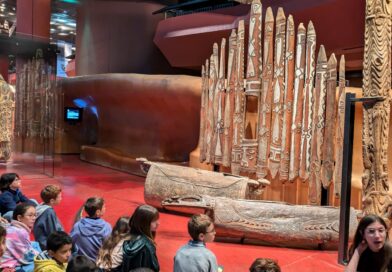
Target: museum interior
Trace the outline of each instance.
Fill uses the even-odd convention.
[[[177,250],[189,241],[188,220],[194,214],[207,214],[214,224],[215,240],[205,245],[215,256],[219,268],[205,271],[281,271],[277,270],[249,270],[256,258],[268,258],[277,262],[282,271],[350,271],[356,253],[360,255],[359,268],[365,261],[357,240],[362,225],[363,219],[375,214],[388,234],[392,217],[391,179],[387,171],[392,168],[391,105],[392,2],[387,0],[67,0],[0,0],[0,174],[17,173],[22,181],[22,191],[29,198],[41,202],[41,190],[51,183],[62,187],[62,200],[54,209],[66,232],[70,233],[76,221],[75,217],[88,198],[97,196],[104,198],[106,210],[102,218],[114,226],[120,216],[131,216],[140,205],[147,204],[159,210],[159,225],[153,242],[160,268],[150,271],[179,271],[174,262]],[[378,252],[367,242],[366,251]],[[384,233],[383,249],[388,247]],[[348,251],[351,244],[355,251]]]

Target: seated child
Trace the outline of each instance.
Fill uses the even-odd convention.
[[[218,271],[218,267],[216,258],[214,254],[206,248],[206,243],[214,241],[216,231],[215,233],[214,225],[209,217],[204,214],[199,214],[191,217],[188,223],[188,232],[192,239],[178,250],[174,258],[174,272],[214,272]]]
[[[47,239],[47,244],[46,246],[47,250],[39,254],[34,260],[35,267],[33,272],[65,272],[67,266],[68,260],[71,255],[72,241],[71,237],[66,233],[62,231],[55,231],[50,234]]]
[[[3,272],[7,268],[13,268],[17,271],[32,272],[34,268],[34,257],[41,252],[38,243],[30,241],[30,233],[35,221],[36,215],[35,207],[28,203],[20,203],[15,209],[13,215],[13,219],[7,228],[6,245],[6,250],[0,261],[0,267]]]
[[[16,208],[17,204],[22,203],[28,202],[34,206],[36,206],[35,200],[31,200],[24,195],[23,194],[20,189],[21,187],[21,180],[18,175],[19,174],[13,173],[3,173],[0,178],[0,189],[2,193],[0,195],[0,212],[7,220],[11,221],[12,217],[12,211]]]
[[[62,199],[61,188],[56,185],[47,185],[41,192],[41,197],[44,202],[36,207],[37,214],[37,218],[34,225],[33,231],[35,239],[39,244],[42,250],[46,250],[46,242],[47,238],[52,232],[57,231],[64,231],[63,227],[58,218],[52,206],[58,205]]]
[[[249,270],[251,272],[279,272],[281,271],[279,266],[276,261],[273,260],[268,258],[257,258],[252,264]]]
[[[104,239],[108,237],[111,233],[112,229],[111,225],[101,218],[105,211],[105,206],[103,198],[97,197],[91,197],[86,201],[84,205],[84,209],[87,214],[87,216],[74,224],[71,233],[72,240],[75,247],[75,253],[79,255],[84,255],[88,257],[95,262],[98,252],[102,245]]]
[[[99,270],[96,266],[96,265],[92,260],[85,256],[80,255],[76,255],[70,260],[67,267],[66,272],[98,272]]]

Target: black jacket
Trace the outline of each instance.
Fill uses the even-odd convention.
[[[128,272],[133,269],[138,268],[149,268],[156,272],[160,271],[158,260],[156,254],[156,250],[155,246],[152,241],[142,234],[130,240],[125,241],[123,245],[123,262],[121,268],[123,272]]]

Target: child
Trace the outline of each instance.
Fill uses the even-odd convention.
[[[113,229],[112,233],[104,242],[99,252],[97,260],[97,266],[105,271],[113,271],[121,265],[123,258],[122,246],[125,240],[129,240],[129,217],[120,217],[117,221]]]
[[[209,217],[203,214],[193,215],[188,223],[188,232],[192,239],[189,243],[181,247],[177,252],[174,258],[174,272],[214,272],[218,271],[218,267],[216,257],[211,251],[207,249],[205,244],[214,240],[216,231],[215,233],[214,225]]]
[[[124,242],[123,247],[123,254],[122,271],[130,271],[137,268],[149,268],[156,272],[160,272],[158,260],[156,255],[155,236],[156,231],[159,225],[159,214],[157,209],[149,205],[142,205],[137,207],[132,216],[129,222],[130,230],[130,239]]]
[[[87,257],[85,256],[80,255],[76,255],[70,260],[67,267],[66,272],[97,272],[99,271],[94,262]]]
[[[14,268],[18,271],[32,272],[34,268],[34,257],[41,252],[37,242],[30,242],[30,233],[35,221],[36,215],[35,207],[28,203],[21,203],[15,209],[13,215],[13,219],[10,226],[7,227],[6,246],[6,250],[0,261],[0,268],[4,271],[5,268]]]
[[[47,239],[47,246],[46,244],[47,251],[43,252],[36,257],[34,261],[35,267],[34,272],[65,272],[68,260],[71,255],[72,241],[71,237],[66,233],[62,231],[55,231],[50,234]]]
[[[21,181],[19,175],[15,173],[3,173],[0,178],[0,189],[2,193],[0,195],[0,212],[7,220],[11,221],[12,217],[12,211],[16,208],[17,204],[22,203],[28,202],[34,206],[36,206],[35,200],[31,200],[26,197],[20,190],[21,186]]]
[[[102,219],[101,218],[105,211],[105,206],[103,198],[97,197],[92,197],[86,200],[84,205],[84,209],[88,216],[75,223],[71,232],[72,240],[75,246],[76,254],[80,255],[84,255],[88,257],[95,262],[98,252],[102,245],[104,239],[109,236],[112,230],[111,225]]]
[[[273,260],[268,258],[257,258],[252,264],[249,270],[251,272],[280,272],[281,270],[279,266],[276,261]]]
[[[35,239],[39,244],[42,250],[46,250],[46,244],[47,238],[52,232],[57,231],[64,231],[63,227],[58,218],[52,206],[58,205],[62,199],[61,188],[56,185],[47,185],[41,192],[41,197],[44,202],[36,207],[37,214],[37,218],[34,225],[33,231]]]

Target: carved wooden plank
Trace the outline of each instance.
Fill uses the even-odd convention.
[[[343,155],[343,144],[344,130],[345,108],[346,93],[345,90],[345,59],[343,54],[340,59],[339,72],[339,84],[338,103],[337,110],[336,133],[335,156],[334,181],[334,190],[335,196],[340,198],[341,191],[342,177]]]
[[[201,100],[200,119],[200,123],[199,142],[200,154],[199,159],[202,163],[205,159],[205,145],[204,136],[205,132],[206,114],[206,97],[208,97],[208,86],[205,82],[209,79],[206,76],[206,66],[202,65],[202,69],[201,73],[202,79],[202,87]]]
[[[294,55],[295,47],[295,30],[293,17],[290,14],[287,20],[286,33],[286,42],[285,65],[285,78],[283,116],[282,143],[282,154],[279,172],[281,182],[282,181],[287,181],[289,177],[289,169],[291,141],[291,127],[293,111],[294,87],[295,65]]]
[[[285,48],[286,26],[286,17],[282,8],[279,8],[277,13],[276,24],[274,59],[274,68],[273,91],[271,122],[270,149],[268,166],[271,174],[271,178],[275,178],[278,172],[281,158],[283,119],[284,87],[285,67]]]
[[[0,74],[0,160],[5,161],[9,160],[11,156],[11,150],[13,135],[13,127],[15,104],[14,95],[10,87]]]
[[[207,134],[208,128],[207,130],[209,119],[208,121],[209,101],[209,80],[210,70],[209,65],[210,67],[209,57],[205,62],[205,68],[206,66],[205,73],[205,96],[204,100],[205,108],[205,114],[204,129],[203,144],[200,157],[201,162],[203,162],[206,160],[207,144]]]
[[[244,34],[245,36],[244,21],[240,20],[238,25],[237,38],[236,72],[235,95],[234,117],[233,124],[233,138],[232,151],[231,166],[231,170],[233,174],[239,174],[240,170],[241,154],[242,151],[241,146],[241,141],[243,130],[243,125],[244,115],[243,111],[244,95]]]
[[[311,140],[312,136],[313,116],[313,91],[314,87],[313,85],[315,70],[315,60],[316,38],[316,33],[312,22],[310,21],[308,25],[306,48],[305,82],[304,89],[304,96],[302,127],[301,144],[300,167],[299,175],[302,180],[307,180],[309,176],[310,165],[311,155]]]
[[[327,82],[327,86],[325,122],[325,126],[326,136],[324,140],[323,145],[322,155],[323,161],[321,170],[322,182],[324,188],[327,189],[332,181],[333,177],[334,166],[335,160],[334,154],[335,140],[336,118],[336,86],[337,72],[336,70],[337,62],[336,58],[334,54],[332,54],[328,62]]]
[[[315,102],[314,107],[314,116],[312,137],[311,158],[311,163],[309,181],[309,203],[315,205],[321,204],[321,173],[322,151],[322,146],[324,134],[325,122],[325,105],[327,82],[327,58],[323,44],[321,45],[319,51],[316,69],[316,73],[315,94],[314,98]]]
[[[301,137],[302,127],[303,103],[303,93],[305,74],[306,45],[306,29],[301,22],[298,27],[297,36],[296,48],[295,71],[294,89],[293,112],[291,130],[290,158],[289,171],[289,180],[293,181],[299,176],[300,154]]]
[[[258,148],[257,129],[258,114],[261,85],[262,59],[261,53],[262,11],[262,6],[259,0],[254,0],[251,6],[249,29],[249,38],[247,64],[245,97],[244,104],[244,130],[242,135],[241,144],[242,151],[241,160],[241,171],[255,173],[256,171],[257,152]]]
[[[364,173],[362,177],[364,206],[363,210],[365,214],[374,214],[383,215],[391,200],[388,194],[389,188],[387,158],[390,108],[391,70],[391,4],[389,0],[366,0],[366,7],[365,34],[365,50],[363,70],[363,97],[383,96],[386,100],[379,102],[372,107],[364,107],[363,116],[363,129],[362,133]]]
[[[211,55],[210,60],[209,78],[208,99],[208,110],[207,114],[206,139],[205,138],[206,144],[206,162],[209,163],[211,162],[211,151],[210,153],[212,143],[213,131],[213,123],[214,117],[213,119],[214,111],[214,94],[217,77],[215,63],[213,55]]]
[[[269,6],[266,12],[264,36],[263,59],[262,84],[261,101],[259,104],[259,130],[258,141],[259,145],[258,148],[257,167],[256,174],[258,178],[264,178],[268,173],[268,161],[270,137],[271,114],[273,69],[273,37],[274,19],[272,10]]]
[[[215,124],[214,132],[215,130],[213,145],[212,147],[214,152],[214,163],[219,165],[222,164],[223,149],[224,141],[224,118],[225,96],[226,96],[225,91],[226,86],[225,73],[225,62],[226,44],[226,40],[224,37],[221,42],[221,46],[219,64],[219,76],[217,86],[217,112],[214,126]]]
[[[225,103],[224,124],[224,136],[225,136],[223,153],[222,164],[226,167],[230,167],[231,163],[232,142],[233,136],[233,122],[234,114],[235,96],[234,94],[236,78],[236,64],[237,36],[236,31],[237,30],[233,29],[230,36],[229,41],[228,67],[227,74],[227,86]]]
[[[215,150],[216,130],[216,126],[218,118],[219,102],[219,48],[217,43],[214,43],[213,48],[213,54],[212,54],[214,61],[214,78],[215,76],[214,81],[215,83],[213,93],[213,104],[212,133],[210,149],[209,148],[210,156],[210,162],[213,163],[215,162]]]

